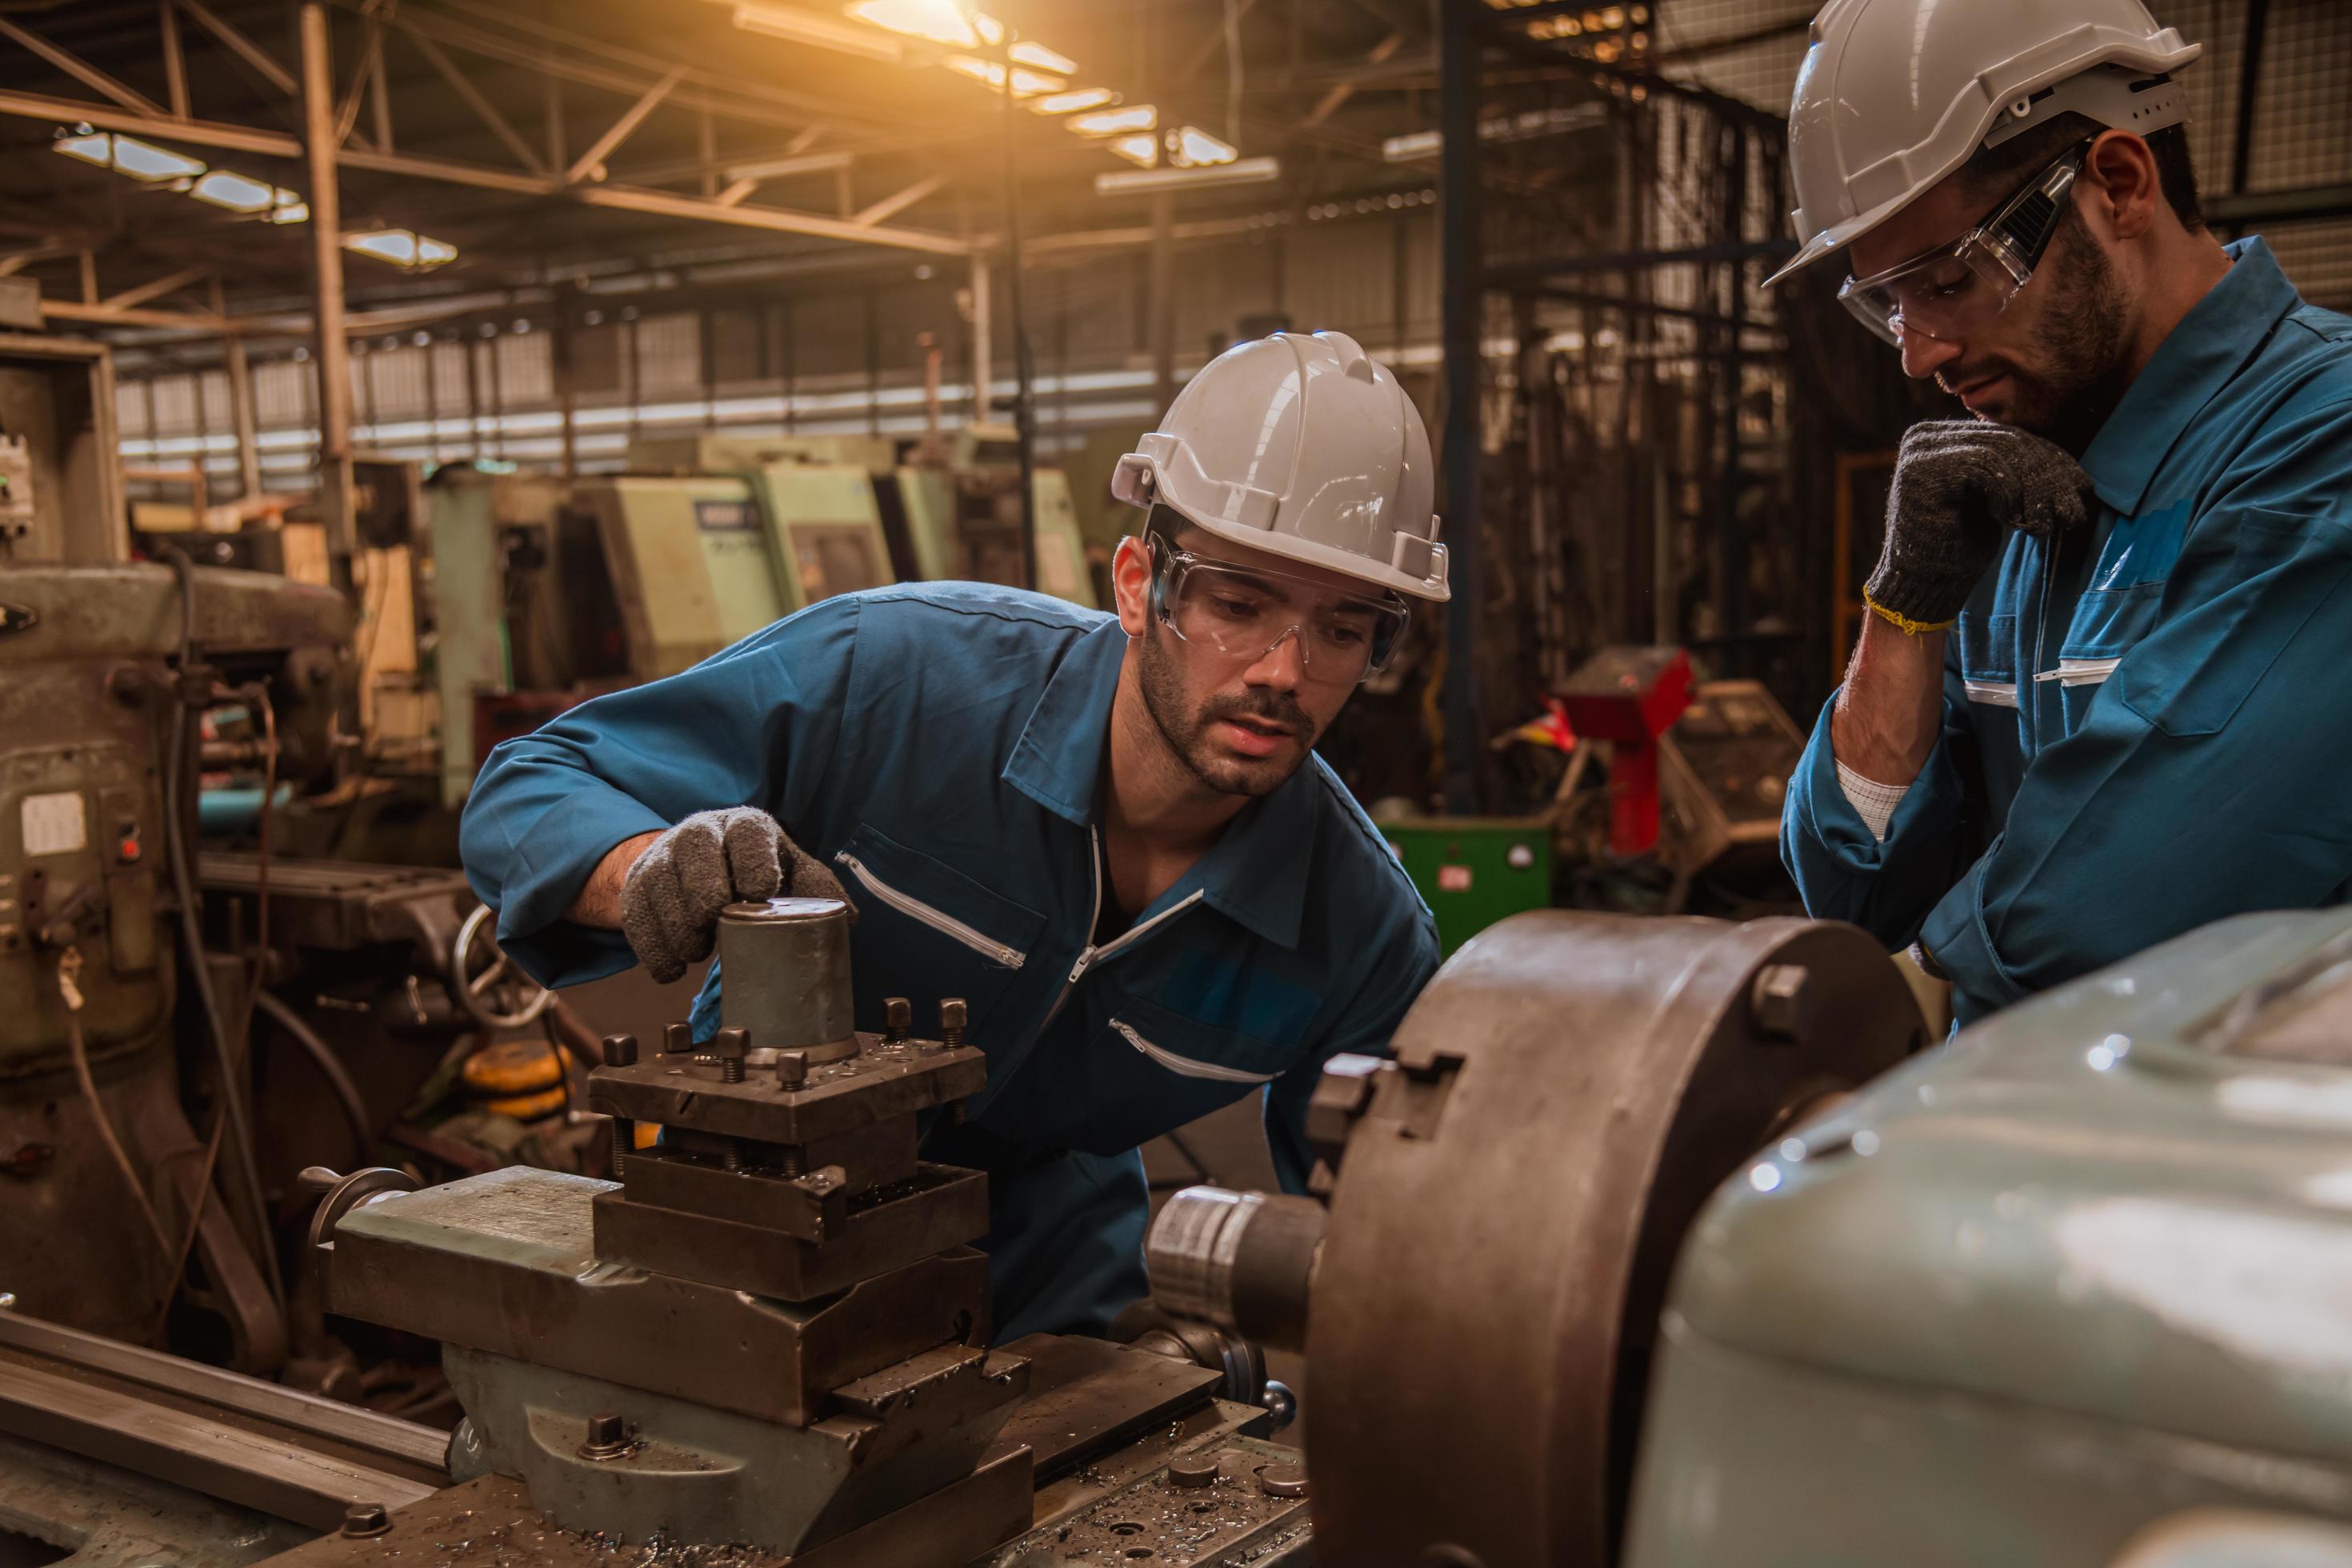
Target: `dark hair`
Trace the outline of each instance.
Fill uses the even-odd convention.
[[[2001,198],[2077,143],[2090,140],[2105,129],[2084,114],[2069,111],[2023,132],[1992,148],[1980,150],[1959,170],[1959,180],[1970,195],[1990,202]],[[2205,226],[2185,124],[2177,124],[2148,133],[2145,138],[2157,166],[2162,195],[2184,227],[2195,233]]]

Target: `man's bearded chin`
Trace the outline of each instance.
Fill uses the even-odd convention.
[[[1139,683],[1147,710],[1173,757],[1204,784],[1216,792],[1258,797],[1270,794],[1286,782],[1305,761],[1318,732],[1312,719],[1290,694],[1259,687],[1233,696],[1213,698],[1187,716],[1181,667],[1162,638],[1173,635],[1155,623],[1139,649]],[[1291,761],[1277,770],[1271,762],[1252,766],[1234,758],[1218,755],[1207,737],[1212,725],[1223,719],[1247,716],[1287,724],[1299,745]]]
[[[2011,403],[2000,422],[2048,437],[2079,456],[2112,414],[2129,383],[2125,365],[2129,301],[2106,254],[2074,223],[2069,224],[2046,264],[2053,268],[2053,290],[2037,333],[2039,368],[2031,372],[2013,359],[1998,354],[1948,366],[1937,373],[1937,384],[1948,393],[1994,374],[2011,377]]]

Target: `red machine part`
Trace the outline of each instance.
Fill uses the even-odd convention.
[[[1559,693],[1559,704],[1580,738],[1611,742],[1612,850],[1619,856],[1639,855],[1654,847],[1660,834],[1657,740],[1677,721],[1688,704],[1691,675],[1686,651],[1679,647],[1621,646],[1604,648],[1572,674]]]

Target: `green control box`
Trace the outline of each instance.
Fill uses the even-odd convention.
[[[1554,866],[1551,818],[1543,816],[1526,817],[1404,817],[1380,821],[1376,826],[1433,912],[1444,955],[1449,957],[1471,936],[1510,915],[1551,906]]]

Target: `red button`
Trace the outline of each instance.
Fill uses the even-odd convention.
[[[120,859],[125,862],[131,862],[139,859],[142,850],[139,839],[133,836],[121,839],[118,847],[118,855]]]

